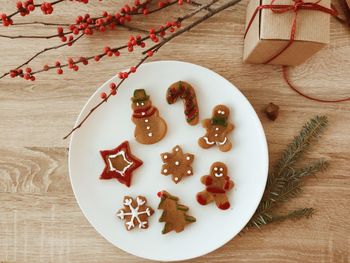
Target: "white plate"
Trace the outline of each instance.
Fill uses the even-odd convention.
[[[120,87],[118,94],[96,111],[81,129],[77,130],[71,138],[69,153],[69,169],[71,182],[78,204],[91,225],[107,240],[124,251],[143,258],[165,261],[185,260],[203,255],[220,247],[237,235],[250,219],[257,207],[264,191],[268,169],[268,153],[266,140],[262,126],[254,110],[248,101],[235,86],[219,75],[203,67],[188,63],[173,61],[159,61],[145,64]],[[168,105],[165,98],[166,90],[170,84],[179,80],[187,81],[195,87],[200,110],[200,119],[211,117],[212,108],[218,104],[226,104],[231,110],[231,119],[235,125],[235,129],[231,135],[233,146],[232,150],[224,154],[215,147],[208,150],[201,149],[196,142],[205,131],[200,124],[193,126],[187,125],[183,111],[183,104],[180,100],[176,104]],[[134,89],[145,88],[151,99],[168,125],[168,133],[162,141],[153,145],[142,145],[136,142],[133,136],[135,126],[131,121],[131,99]],[[225,211],[219,210],[214,203],[206,206],[198,205],[195,195],[205,187],[200,183],[200,176],[208,174],[210,165],[216,161],[221,161],[227,164],[231,178],[235,181],[235,187],[229,194],[231,208]],[[134,172],[131,188],[127,188],[116,180],[98,180],[104,165],[99,151],[116,147],[126,139],[130,142],[131,151],[145,163]],[[180,198],[180,202],[190,207],[189,214],[197,217],[197,222],[187,226],[183,232],[177,234],[173,232],[164,235],[160,234],[164,224],[157,222],[163,210],[157,210],[159,199],[156,194],[161,190],[166,190]],[[116,211],[122,207],[122,200],[125,195],[137,196],[142,195],[148,199],[148,204],[154,208],[155,214],[149,218],[150,227],[146,230],[127,231],[122,220],[115,218]],[[193,167],[194,175],[183,179],[179,184],[175,185],[169,176],[160,175],[162,162],[159,154],[171,150],[178,143],[184,151],[195,154]],[[81,120],[95,104],[100,101],[100,92],[109,90],[108,84],[117,79],[113,78],[95,92],[84,107],[79,116],[77,122]]]

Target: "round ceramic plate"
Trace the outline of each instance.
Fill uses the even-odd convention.
[[[262,126],[252,106],[237,88],[224,78],[210,70],[194,64],[174,61],[159,61],[142,65],[136,74],[131,75],[119,89],[117,96],[113,97],[93,114],[81,129],[77,130],[71,138],[69,150],[69,169],[71,182],[78,204],[91,225],[107,240],[124,251],[143,258],[165,261],[185,260],[203,255],[220,247],[237,235],[250,219],[257,207],[264,191],[268,169],[268,153],[266,140]],[[229,152],[223,153],[215,147],[205,150],[198,146],[197,141],[205,132],[201,125],[191,126],[186,123],[182,100],[169,106],[165,98],[166,91],[170,84],[181,79],[192,84],[195,88],[200,109],[200,119],[210,118],[213,107],[218,104],[226,104],[231,110],[230,120],[236,125],[230,136],[234,146]],[[144,88],[168,125],[168,131],[164,139],[154,145],[140,145],[134,138],[134,125],[131,120],[131,99],[134,89]],[[228,193],[232,208],[225,211],[219,210],[214,203],[204,206],[198,204],[195,197],[197,192],[204,190],[204,186],[200,181],[201,176],[208,174],[211,164],[217,160],[227,164],[230,176],[235,183],[234,189]],[[130,189],[116,180],[98,180],[104,166],[99,150],[113,149],[126,140],[129,141],[132,153],[143,161],[143,165],[134,171]],[[187,205],[190,209],[188,213],[196,218],[198,222],[188,225],[182,233],[171,232],[165,235],[161,234],[164,223],[157,222],[163,210],[157,210],[159,199],[156,193],[163,189],[180,198],[180,203]],[[123,207],[122,202],[125,195],[134,196],[141,195],[146,197],[150,206],[156,211],[149,219],[149,228],[145,230],[139,229],[127,231],[124,226],[124,222],[115,216],[116,211]],[[193,166],[194,175],[183,179],[180,183],[176,184],[171,180],[171,176],[165,176],[160,173],[162,162],[160,154],[171,150],[176,145],[180,145],[184,151],[195,155]],[[98,89],[85,105],[78,118],[78,123],[100,99],[100,92],[109,90],[109,83],[118,80],[113,78]]]

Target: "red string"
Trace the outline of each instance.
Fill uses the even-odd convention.
[[[330,100],[321,99],[313,97],[310,96],[302,92],[293,85],[289,79],[288,73],[287,68],[288,70],[288,66],[282,66],[283,77],[286,82],[290,88],[296,92],[300,95],[308,99],[319,102],[328,103],[334,103],[341,102],[350,101],[350,97],[340,99]]]

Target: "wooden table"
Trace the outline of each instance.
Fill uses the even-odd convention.
[[[61,139],[72,126],[83,105],[98,86],[118,71],[136,63],[138,54],[109,59],[87,66],[81,66],[79,72],[66,71],[62,77],[52,72],[40,74],[35,82],[6,78],[0,81],[0,261],[11,262],[141,262],[145,261],[115,248],[100,236],[86,220],[77,204],[70,185],[67,166],[67,150],[68,140]],[[304,193],[280,209],[311,207],[317,208],[317,213],[310,220],[291,221],[267,226],[260,230],[253,229],[234,239],[218,250],[194,261],[195,262],[349,262],[350,232],[350,179],[349,174],[350,150],[350,103],[324,104],[307,100],[290,90],[282,80],[280,66],[242,65],[242,40],[247,0],[212,18],[188,33],[176,39],[161,50],[153,60],[183,60],[210,68],[234,83],[247,97],[257,112],[263,124],[268,140],[271,163],[275,161],[285,146],[299,130],[304,122],[316,114],[326,114],[329,118],[330,124],[321,140],[308,154],[307,159],[324,157],[332,163],[328,171],[305,181]],[[291,70],[293,79],[305,92],[316,96],[333,98],[349,95],[350,79],[350,38],[349,29],[332,19],[331,32],[331,43],[306,63]],[[58,58],[64,59],[70,56],[86,56],[100,52],[105,45],[113,46],[123,43],[130,33],[122,29],[85,38],[76,45],[69,48],[55,50],[39,58],[32,64],[33,68],[41,68],[44,63],[52,63]],[[0,67],[2,73],[16,66],[44,47],[56,44],[58,40],[1,39],[0,45],[1,53]],[[78,14],[89,12],[99,14],[104,10],[117,10],[118,1],[91,1],[89,5],[68,2],[57,5],[54,15],[44,18],[38,10],[26,18],[16,17],[16,21],[43,20],[69,23]],[[15,34],[48,34],[56,28],[37,26],[0,27],[0,33]],[[158,24],[175,15],[167,11],[146,18],[140,17],[134,22],[145,29]],[[262,110],[270,101],[278,104],[281,109],[280,117],[274,122],[267,119]],[[0,9],[9,12],[14,9],[15,1],[1,1]]]

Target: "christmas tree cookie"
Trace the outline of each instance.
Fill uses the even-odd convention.
[[[217,105],[213,110],[211,118],[203,120],[202,125],[206,130],[206,134],[198,140],[199,146],[205,149],[210,148],[216,145],[220,151],[225,152],[229,151],[232,147],[232,144],[227,134],[231,133],[234,128],[233,124],[229,122],[228,118],[230,114],[230,111],[228,107],[224,105]]]
[[[130,187],[131,183],[132,174],[134,170],[141,166],[143,162],[131,153],[130,148],[128,141],[127,140],[114,149],[110,150],[106,150],[100,151],[102,157],[105,164],[105,168],[100,176],[100,179],[110,179],[115,178],[121,183],[126,185],[126,186]]]
[[[132,107],[133,111],[132,120],[136,126],[135,128],[134,135],[137,141],[142,144],[153,144],[161,140],[166,134],[167,130],[167,126],[165,121],[160,117],[159,112],[157,108],[153,106],[149,96],[144,89],[138,89],[134,91],[134,94],[131,99],[132,101]]]
[[[202,205],[206,205],[212,202],[215,202],[218,208],[224,210],[230,209],[230,203],[227,196],[227,192],[231,190],[234,186],[234,182],[230,178],[228,175],[228,171],[227,167],[224,163],[220,162],[216,162],[212,164],[210,170],[210,174],[205,176],[201,176],[201,181],[205,186],[205,190],[198,193],[196,197],[198,202]]]
[[[165,191],[162,191],[157,194],[161,199],[159,204],[158,209],[164,210],[158,222],[166,222],[162,231],[162,235],[174,230],[177,233],[182,232],[187,225],[191,223],[196,222],[196,219],[192,216],[187,215],[186,212],[190,209],[186,206],[178,203],[179,198],[172,195]]]
[[[191,125],[195,125],[198,123],[199,119],[199,110],[195,91],[193,87],[188,83],[183,81],[177,81],[179,82],[174,83],[167,89],[166,98],[168,103],[171,104],[175,103],[178,99],[179,98],[181,98],[184,102],[184,106],[185,110],[184,111],[186,118],[187,123]]]
[[[129,196],[125,196],[123,202],[124,208],[119,210],[116,215],[119,219],[125,220],[125,226],[128,231],[133,229],[137,227],[141,229],[147,229],[149,225],[148,224],[148,217],[153,216],[154,211],[151,207],[146,205],[147,199],[142,196],[137,196],[135,200]]]
[[[184,177],[193,175],[192,167],[191,166],[194,159],[194,155],[188,153],[184,154],[180,146],[176,145],[173,149],[171,153],[166,152],[161,154],[161,157],[164,163],[162,166],[161,174],[166,175],[172,175],[172,180],[176,183],[180,182],[182,179]]]

